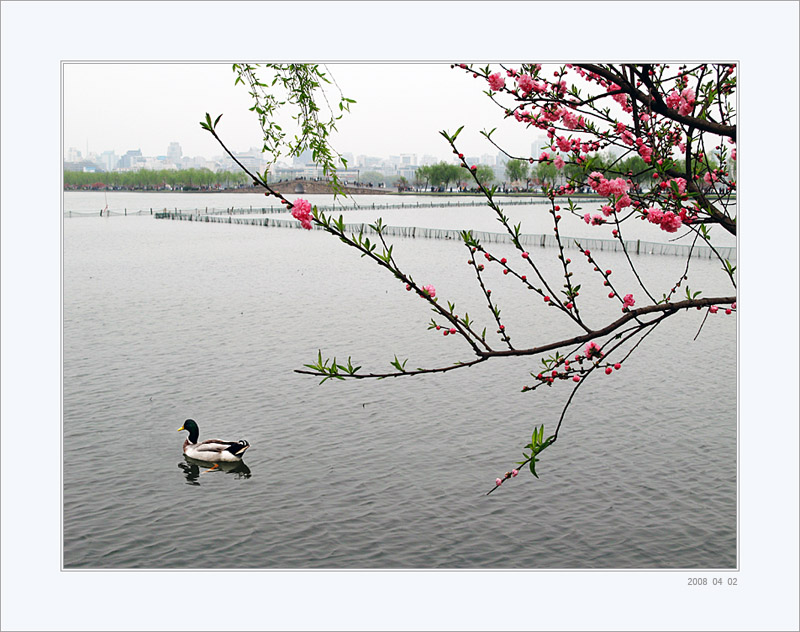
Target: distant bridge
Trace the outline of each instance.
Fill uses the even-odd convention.
[[[269,182],[269,186],[274,190],[284,195],[291,194],[330,194],[334,192],[329,181],[325,181],[298,179],[280,182]],[[397,191],[384,188],[375,187],[351,186],[344,185],[344,191],[349,194],[392,194]]]

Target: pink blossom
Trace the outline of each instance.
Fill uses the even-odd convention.
[[[520,75],[517,79],[517,83],[519,87],[523,94],[527,94],[534,90],[534,82],[532,78],[528,75]]]
[[[568,152],[571,151],[571,144],[569,140],[562,136],[561,136],[556,139],[556,143],[559,149],[564,152]]]
[[[632,201],[630,197],[625,193],[619,197],[615,205],[615,209],[617,212],[631,205]]]
[[[426,286],[422,286],[422,290],[426,293],[432,298],[436,296],[436,291],[434,286],[432,285],[424,285]]]
[[[539,157],[539,161],[546,161],[550,159],[549,153],[545,152],[542,152]]]
[[[601,210],[606,217],[610,216],[610,215],[616,211],[612,208],[607,205],[602,205]]]
[[[613,180],[608,180],[607,191],[607,195],[622,195],[627,192],[629,187],[626,180],[622,178],[617,178]]]
[[[624,130],[621,135],[621,140],[626,144],[630,146],[634,145],[634,135],[628,130]]]
[[[672,233],[677,231],[683,223],[682,218],[671,211],[664,212],[657,208],[653,207],[645,211],[648,221],[655,224],[658,224],[663,231]]]
[[[673,90],[667,95],[666,99],[666,103],[669,108],[674,109],[679,109],[681,99],[680,94],[677,90]]]
[[[660,224],[663,216],[663,211],[656,207],[651,207],[645,211],[648,221],[655,224]]]
[[[672,109],[677,110],[682,115],[688,115],[692,110],[696,101],[696,96],[694,92],[691,88],[684,88],[679,94],[677,90],[671,91],[666,98],[666,105]]]
[[[671,233],[677,232],[682,224],[681,218],[672,211],[666,211],[662,217],[660,225],[662,230]]]
[[[687,182],[684,178],[678,177],[670,181],[675,183],[678,189],[678,193],[682,195],[686,190]]]
[[[554,160],[554,164],[557,169],[561,170],[565,166],[565,162],[564,161],[560,156],[556,156]]]
[[[515,477],[518,475],[519,471],[517,469],[513,469],[511,472],[512,476]]]
[[[498,486],[502,485],[503,481],[502,479],[498,478],[495,480],[496,486]]]
[[[621,105],[624,111],[628,112],[632,111],[632,109],[628,102],[627,96],[623,93],[613,94],[612,99]],[[608,92],[620,91],[621,87],[615,83],[611,83],[607,88]]]
[[[628,294],[623,297],[623,303],[625,307],[632,307],[635,303],[635,301],[632,294]]]
[[[533,92],[542,93],[546,91],[546,82],[534,81],[532,85]]]
[[[599,172],[592,172],[588,178],[588,182],[593,189],[598,190],[601,184],[605,179],[603,175]]]
[[[490,88],[495,91],[498,91],[505,87],[505,80],[499,72],[489,75],[488,80]]]
[[[573,112],[565,111],[562,116],[562,120],[566,128],[572,130],[579,126],[580,120]]]
[[[552,122],[557,121],[560,117],[561,108],[554,108],[550,106],[546,108],[542,108],[541,113],[542,118],[546,121]]]
[[[685,88],[681,93],[681,97],[682,101],[681,106],[679,109],[679,113],[683,115],[688,115],[693,108],[696,99],[694,91],[690,88]]]
[[[298,199],[293,203],[292,212],[292,216],[299,221],[304,228],[308,230],[312,229],[311,203],[304,199]]]
[[[586,358],[591,359],[594,357],[598,357],[602,356],[599,345],[593,341],[587,344],[584,349]]]
[[[718,309],[718,307],[716,306],[710,306],[709,311],[713,314],[717,313]]]

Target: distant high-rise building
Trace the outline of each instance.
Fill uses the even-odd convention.
[[[66,157],[66,162],[77,162],[81,161],[82,157],[81,152],[77,149],[73,147],[68,149]]]
[[[309,149],[304,151],[298,156],[294,157],[293,162],[294,166],[303,166],[313,163],[313,151]]]
[[[111,171],[117,167],[117,163],[118,161],[114,151],[110,150],[102,153],[100,157],[100,163],[103,168],[107,171]]]
[[[178,142],[171,142],[168,147],[167,152],[166,158],[171,162],[176,165],[179,163],[182,156],[182,148]]]
[[[135,150],[130,150],[126,152],[126,154],[121,157],[117,166],[121,169],[127,169],[132,167],[137,163],[141,162],[142,157],[142,153],[140,149]]]
[[[547,151],[550,145],[546,139],[542,138],[539,138],[531,144],[531,155],[534,159],[538,159],[542,152]]]

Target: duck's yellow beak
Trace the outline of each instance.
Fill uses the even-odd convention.
[[[180,431],[184,430],[184,429],[183,425],[182,427],[177,430]]]

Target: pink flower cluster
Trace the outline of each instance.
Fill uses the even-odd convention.
[[[580,126],[582,126],[583,122],[582,117],[578,118],[573,112],[567,111],[562,112],[562,120],[566,128],[573,130]]]
[[[588,213],[586,213],[583,218],[587,224],[595,225],[599,225],[604,224],[606,220],[602,215],[596,214],[593,216]]]
[[[669,93],[666,98],[666,105],[672,109],[678,110],[679,114],[686,116],[691,112],[696,101],[696,97],[694,91],[690,88],[685,88],[679,93],[676,89]]]
[[[311,204],[306,199],[298,199],[293,203],[291,215],[296,219],[299,220],[304,229],[311,230],[312,226]]]
[[[588,182],[593,189],[601,195],[615,199],[615,206],[614,211],[618,211],[631,205],[632,201],[627,194],[629,187],[629,183],[625,180],[621,178],[610,180],[606,179],[600,172],[593,172],[589,175]],[[603,212],[607,217],[611,212],[611,207],[603,207]]]
[[[628,101],[627,95],[623,93],[619,93],[612,96],[613,100],[617,102],[623,109],[627,113],[632,112],[632,108]],[[612,82],[607,88],[607,92],[612,92],[621,90],[620,86]]]
[[[591,359],[595,357],[602,357],[602,353],[599,346],[593,341],[587,344],[584,349],[586,358]]]
[[[623,297],[623,303],[624,307],[628,308],[633,306],[635,303],[635,301],[632,294],[628,294]]]
[[[556,144],[560,150],[564,152],[568,152],[572,151],[573,147],[572,142],[568,139],[562,136],[561,136],[556,139]]]
[[[627,193],[629,189],[627,181],[621,178],[610,180],[606,179],[601,173],[594,171],[589,176],[589,183],[591,187],[601,195],[606,197],[617,196],[621,196]]]
[[[635,143],[637,146],[637,150],[644,162],[648,164],[652,162],[652,149],[644,143],[643,139],[639,138],[636,138]]]
[[[628,130],[624,130],[621,134],[621,140],[626,144],[633,147],[634,141],[634,137],[632,133]]]
[[[659,225],[662,230],[671,233],[677,232],[682,224],[682,220],[680,216],[671,211],[667,211],[665,212],[656,207],[651,207],[645,211],[647,219],[650,223]]]
[[[436,291],[434,286],[430,285],[424,285],[426,286],[422,286],[422,290],[426,293],[433,299],[436,295]]]
[[[522,74],[517,79],[517,83],[519,88],[525,96],[531,92],[543,93],[546,89],[546,85],[545,83],[534,80],[531,76]]]
[[[495,91],[498,91],[505,87],[505,80],[499,72],[489,75],[488,80],[490,88]]]
[[[678,177],[669,181],[675,183],[678,189],[678,194],[683,195],[686,190],[687,182],[684,178]]]

